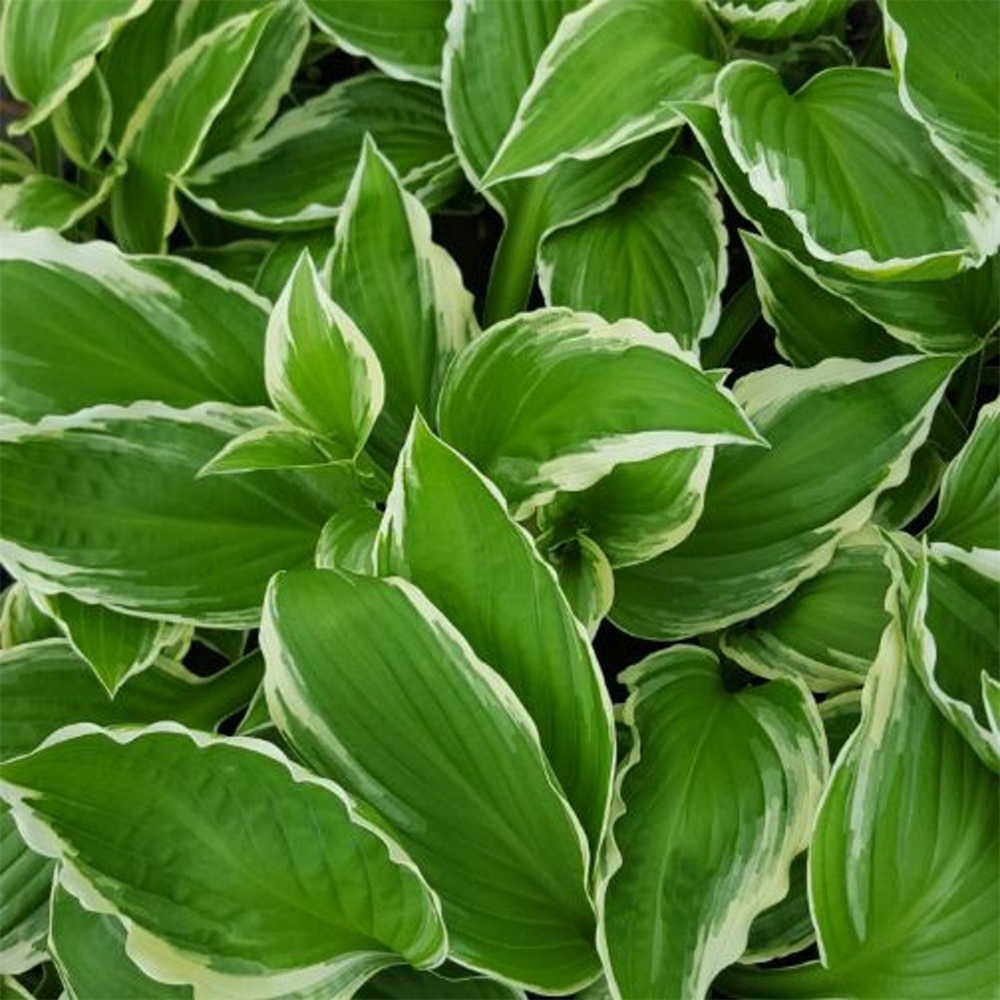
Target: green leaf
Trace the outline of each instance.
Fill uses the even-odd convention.
[[[315,231],[306,234],[285,236],[272,244],[272,248],[261,264],[253,284],[255,290],[270,300],[275,301],[285,286],[303,252],[307,251],[314,261],[325,261],[332,249],[334,234],[332,229]]]
[[[15,184],[3,184],[0,188],[0,229],[22,231],[45,228],[61,232],[77,224],[107,200],[121,171],[113,168],[94,191],[90,192],[61,179],[42,174],[31,175]]]
[[[371,573],[375,571],[375,544],[382,517],[377,509],[369,505],[360,503],[345,508],[334,514],[324,526],[317,544],[315,562],[317,568],[345,569],[358,573]]]
[[[815,941],[815,931],[809,909],[807,885],[807,853],[803,852],[795,857],[789,869],[789,884],[787,894],[779,901],[761,912],[755,917],[748,934],[747,949],[741,957],[741,963],[757,963],[791,955],[803,950]]]
[[[5,650],[25,643],[60,636],[59,629],[55,622],[37,606],[28,588],[22,582],[16,581],[3,592],[2,612],[0,612],[0,648]]]
[[[9,0],[4,6],[0,54],[5,82],[16,96],[32,105],[32,111],[25,117],[10,125],[10,134],[23,134],[45,120],[88,75],[94,66],[97,54],[108,45],[115,31],[124,23],[142,14],[153,0],[88,0],[87,4],[72,0],[48,0],[42,8],[30,0]]]
[[[499,487],[520,517],[562,491],[580,491],[596,482],[622,462],[635,462],[678,450],[721,443],[757,443],[757,434],[728,394],[668,337],[630,319],[609,325],[597,315],[547,308],[497,324],[466,348],[449,370],[438,407],[442,436],[466,455]],[[515,396],[508,387],[519,387]]]
[[[19,425],[6,429],[0,498],[3,506],[3,557],[11,571],[42,592],[65,591],[83,601],[109,604],[122,610],[207,625],[244,628],[257,624],[265,583],[279,569],[309,564],[320,528],[330,513],[328,501],[316,495],[306,481],[292,473],[261,472],[246,476],[214,476],[196,479],[196,473],[227,439],[260,423],[259,412],[209,404],[185,411],[146,402],[129,407],[97,407],[74,416],[47,418],[35,426]]]
[[[672,156],[652,168],[640,185],[622,193],[610,209],[546,238],[540,250],[540,282],[547,304],[594,312],[611,321],[629,317],[637,318],[655,331],[668,331],[688,350],[712,333],[720,315],[722,289],[727,279],[726,233],[713,175],[699,164],[684,157]]]
[[[946,281],[888,280],[882,275],[878,281],[855,280],[845,276],[841,267],[812,258],[800,233],[785,214],[769,206],[752,188],[747,178],[728,150],[716,110],[704,105],[685,104],[681,109],[714,169],[739,211],[760,228],[771,243],[793,252],[799,266],[831,292],[843,298],[887,330],[895,338],[929,353],[970,352],[981,348],[983,339],[995,328],[1000,305],[1000,256],[994,256],[978,268],[966,270]]]
[[[232,439],[197,472],[199,476],[249,472],[264,469],[310,468],[318,466],[329,466],[333,461],[349,459],[350,454],[346,449],[339,451],[331,447],[327,452],[325,444],[315,433],[281,422],[256,427]]]
[[[62,882],[89,908],[115,915],[125,927],[128,953],[144,972],[159,980],[194,984],[196,994],[268,997],[316,985],[337,973],[341,990],[400,958],[428,967],[442,960],[446,943],[436,898],[393,840],[337,786],[307,773],[266,742],[239,738],[215,739],[166,722],[141,730],[112,732],[86,724],[63,729],[31,754],[0,765],[1,788],[29,845],[63,863]]]
[[[814,691],[825,692],[861,685],[877,654],[881,637],[890,617],[885,605],[892,578],[886,543],[875,530],[865,529],[841,541],[828,564],[815,576],[805,582],[777,606],[748,622],[728,630],[721,636],[721,650],[745,669],[761,677],[788,677],[800,679]]]
[[[449,0],[394,0],[376,3],[357,3],[350,0],[307,0],[306,4],[314,20],[322,30],[333,37],[341,48],[354,54],[368,57],[381,69],[391,76],[436,86],[440,83],[442,52],[445,41],[445,21],[449,11]]]
[[[377,355],[352,318],[326,294],[308,252],[304,252],[274,307],[268,324],[265,363],[266,384],[273,405],[289,422],[333,440],[352,458],[362,449],[381,410],[385,396],[385,383]]]
[[[85,604],[65,594],[56,594],[42,599],[74,648],[90,665],[110,696],[114,697],[124,681],[150,667],[164,649],[180,642],[185,651],[190,642],[191,629],[158,620],[128,616],[97,604]]]
[[[51,940],[52,956],[64,986],[73,1000],[105,1000],[109,997],[131,997],[146,1000],[192,1000],[194,993],[190,986],[170,985],[151,979],[126,954],[126,931],[121,922],[111,915],[89,911],[57,881],[52,893]]]
[[[284,113],[260,137],[199,166],[179,182],[184,193],[208,212],[253,228],[282,231],[315,228],[337,217],[345,200],[366,133],[370,133],[397,169],[404,185],[432,210],[442,204],[454,191],[460,178],[438,93],[370,72],[337,84],[324,93]]]
[[[46,960],[49,919],[49,904],[54,866],[52,862],[29,849],[18,831],[12,815],[6,803],[0,802],[0,967],[5,975],[16,975],[33,968]]]
[[[112,116],[111,97],[100,68],[95,65],[89,75],[67,95],[66,100],[54,110],[51,121],[60,145],[74,162],[80,167],[87,168],[91,166],[105,147],[109,138]]]
[[[272,0],[267,6],[271,13],[248,64],[222,110],[214,120],[198,154],[199,160],[207,160],[254,139],[271,121],[290,88],[310,38],[310,23],[306,8],[297,0]],[[199,6],[224,10],[228,19],[245,11],[254,13],[263,5],[247,0],[238,5],[228,0],[221,6],[213,0],[200,0]]]
[[[758,39],[775,39],[808,34],[817,31],[826,21],[843,14],[854,0],[793,0],[786,2],[771,0],[709,0],[711,8],[726,25],[730,27],[737,36]]]
[[[820,715],[826,732],[830,761],[834,763],[850,737],[857,728],[861,717],[862,688],[855,688],[824,698],[819,705]]]
[[[607,557],[598,545],[587,535],[581,533],[543,548],[545,557],[556,572],[559,585],[575,617],[585,627],[591,640],[613,603],[614,585],[613,571]],[[542,538],[538,543],[542,548]]]
[[[932,143],[959,169],[988,188],[1000,183],[1000,74],[994,54],[1000,47],[1000,12],[995,5],[962,0],[947,5],[902,3],[897,0],[883,0],[881,6],[888,54],[894,68],[901,100],[908,113],[928,127]]]
[[[401,966],[391,968],[379,973],[361,987],[353,996],[358,1000],[525,1000],[522,991],[499,981],[476,975],[452,963],[447,963],[434,970],[424,972]]]
[[[112,224],[118,243],[127,251],[164,253],[166,240],[178,221],[174,195],[177,179],[195,163],[210,128],[234,92],[274,10],[269,5],[258,12],[231,19],[198,40],[169,63],[136,107],[118,146],[118,156],[128,167],[112,196]]]
[[[621,675],[631,692],[623,715],[633,734],[633,749],[620,774],[617,790],[620,803],[607,869],[597,891],[604,913],[598,930],[607,972],[621,998],[704,997],[716,973],[742,955],[753,918],[787,894],[790,862],[807,846],[826,775],[826,751],[821,724],[811,697],[803,686],[784,679],[733,693],[725,688],[717,659],[708,649],[680,646],[650,656]]]
[[[385,376],[385,401],[371,435],[371,454],[390,470],[416,410],[432,415],[442,377],[451,357],[478,332],[471,295],[464,287],[461,272],[448,253],[432,241],[430,218],[418,200],[404,190],[394,167],[367,136],[336,231],[336,239],[328,266],[332,297],[358,324],[377,356]]]
[[[617,571],[613,621],[628,632],[662,640],[683,638],[743,621],[776,605],[829,562],[839,541],[868,522],[879,493],[904,480],[913,453],[926,439],[932,417],[955,365],[955,358],[892,358],[876,364],[835,358],[809,369],[769,368],[744,377],[735,387],[734,394],[771,449],[731,449],[717,454],[706,494],[704,511],[693,532],[680,545],[646,563]]]
[[[904,352],[898,342],[888,335],[880,325],[815,280],[790,254],[757,235],[741,230],[740,235],[749,256],[763,316],[776,332],[775,346],[780,354],[798,368],[817,364],[828,357],[846,357],[869,361],[878,361]]]
[[[231,280],[253,288],[260,270],[264,262],[277,244],[273,241],[262,239],[242,239],[218,246],[193,246],[181,248],[177,251],[178,255],[206,266]]]
[[[937,513],[927,532],[935,541],[945,542],[965,548],[1000,549],[1000,528],[996,516],[997,503],[1000,498],[1000,400],[982,406],[973,431],[964,446],[946,470],[941,487]]]
[[[910,585],[907,619],[908,657],[932,700],[989,768],[1000,772],[1000,729],[988,711],[986,690],[1000,683],[1000,552],[969,553],[940,542],[920,554]]]
[[[0,181],[4,184],[20,181],[36,173],[36,166],[30,157],[20,148],[12,142],[7,140],[0,140]]]
[[[399,575],[416,585],[462,634],[476,654],[507,682],[538,728],[540,743],[593,848],[599,843],[606,822],[614,760],[614,741],[611,708],[595,656],[549,565],[540,556],[527,533],[509,518],[501,495],[462,456],[434,436],[417,417],[399,461],[379,537],[379,571],[384,575]]]
[[[463,964],[543,992],[569,992],[597,975],[592,908],[587,892],[588,851],[585,838],[546,762],[534,724],[507,684],[479,658],[441,612],[408,582],[327,570],[280,574],[269,589],[260,641],[268,664],[264,682],[273,719],[303,758],[379,810],[440,897],[450,937],[450,956]]]
[[[21,984],[14,976],[2,975],[0,978],[0,996],[5,1000],[35,1000],[34,995]]]
[[[28,752],[61,727],[85,721],[105,725],[133,725],[171,719],[197,729],[212,730],[228,716],[248,703],[264,669],[260,653],[253,653],[210,678],[202,679],[162,658],[154,667],[127,680],[113,700],[88,665],[65,639],[50,639],[27,644],[0,654],[0,693],[5,701],[3,734],[0,738],[0,760]]]
[[[107,243],[71,244],[50,233],[5,234],[0,252],[5,330],[0,342],[0,393],[3,413],[31,422],[54,413],[71,413],[99,403],[128,403],[150,399],[181,407],[212,400],[244,404],[266,403],[263,373],[263,346],[267,317],[265,301],[202,266],[174,258],[129,258]],[[58,301],[59,309],[38,309],[40,299]]]
[[[725,49],[719,32],[702,6],[689,0],[679,0],[666,4],[651,0],[596,0],[564,18],[538,60],[531,83],[524,93],[513,120],[482,179],[484,187],[520,176],[541,174],[564,158],[594,159],[623,146],[675,126],[680,121],[671,103],[680,100],[701,100],[709,96]]]
[[[793,95],[788,94],[776,71],[755,61],[732,62],[718,77],[716,95],[723,133],[732,154],[758,195],[796,226],[810,254],[863,278],[947,278],[984,262],[1000,246],[1000,230],[996,225],[1000,198],[977,189],[942,159],[921,126],[908,116],[899,103],[891,76],[882,70],[838,67],[820,73]]]

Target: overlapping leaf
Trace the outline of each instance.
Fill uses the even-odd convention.
[[[844,13],[851,4],[852,0],[766,0],[710,0],[711,9],[740,36],[757,39],[774,39],[808,34],[822,27],[825,22]]]
[[[939,155],[924,131],[900,106],[890,74],[874,69],[834,68],[815,77],[793,95],[788,94],[775,70],[756,62],[742,61],[731,64],[717,77],[716,94],[723,132],[730,151],[756,193],[796,227],[811,255],[863,277],[949,278],[963,268],[980,266],[1000,246],[1000,198],[976,188]]]
[[[284,113],[258,138],[200,165],[180,182],[184,193],[209,212],[254,228],[280,230],[316,228],[337,217],[346,198],[365,134],[371,134],[398,171],[404,185],[431,208],[436,208],[456,190],[459,172],[442,112],[440,96],[430,89],[410,85],[372,73],[354,77]]]
[[[436,898],[399,847],[338,788],[289,762],[272,745],[257,741],[209,738],[167,722],[143,730],[115,733],[86,724],[61,730],[30,755],[3,762],[1,787],[25,837],[36,851],[61,860],[63,884],[90,907],[115,915],[126,928],[128,954],[154,979],[194,984],[196,994],[264,997],[293,992],[337,977],[339,990],[402,958],[422,967],[440,962],[446,945]],[[122,803],[144,820],[139,825],[121,823]]]
[[[770,368],[748,376],[736,384],[735,395],[771,448],[728,450],[717,455],[700,520],[685,542],[647,563],[617,571],[613,620],[627,631],[653,638],[683,638],[745,620],[775,605],[828,563],[839,540],[866,524],[879,493],[905,479],[912,453],[925,441],[932,417],[955,365],[954,358],[893,358],[876,364],[835,358],[809,369]]]
[[[605,826],[614,760],[613,728],[610,705],[595,657],[553,574],[524,530],[511,521],[498,491],[455,451],[433,436],[419,417],[414,423],[399,462],[379,537],[380,572],[402,576],[418,586],[460,631],[480,659],[491,666],[509,684],[536,724],[543,750],[596,850]]]
[[[826,751],[820,721],[806,689],[786,679],[732,693],[724,687],[718,662],[710,651],[680,645],[652,656],[621,676],[631,689],[624,716],[633,732],[633,750],[618,782],[623,813],[613,828],[614,849],[602,889],[603,911],[600,933],[608,973],[622,998],[704,997],[714,976],[743,953],[753,918],[786,894],[790,862],[807,845],[826,774]]]
[[[23,231],[44,228],[61,232],[75,225],[100,207],[108,198],[121,170],[112,169],[104,178],[94,191],[87,191],[75,184],[46,174],[32,174],[15,184],[3,184],[0,188],[0,229]]]
[[[50,233],[5,234],[0,251],[5,327],[0,344],[0,390],[4,414],[29,421],[102,403],[127,403],[150,399],[182,407],[212,400],[242,404],[264,403],[263,351],[267,315],[264,301],[201,266],[174,258],[127,257],[106,243],[71,244]],[[40,300],[58,301],[58,309],[39,308]]]
[[[261,413],[217,404],[180,411],[148,402],[130,407],[97,407],[67,418],[51,417],[34,426],[16,425],[6,430],[0,491],[3,512],[2,547],[5,564],[42,592],[65,591],[78,598],[144,614],[230,627],[255,625],[267,579],[278,569],[310,564],[319,530],[330,513],[329,501],[294,473],[261,472],[246,476],[214,476],[196,479],[196,473],[231,437],[261,423]]]
[[[713,178],[705,168],[687,158],[672,156],[651,169],[640,186],[622,193],[612,208],[547,238],[540,249],[540,282],[548,304],[593,312],[611,321],[627,317],[637,318],[655,331],[668,331],[688,350],[712,333],[719,318],[722,291],[728,274],[726,247],[728,240]]]
[[[571,991],[597,976],[598,962],[593,943],[593,913],[587,891],[588,854],[585,837],[548,766],[533,722],[505,681],[479,659],[454,626],[415,588],[406,582],[328,569],[278,575],[269,590],[260,640],[267,660],[265,684],[272,717],[299,753],[321,772],[332,776],[379,811],[440,897],[450,937],[450,955],[461,963],[550,994]]]
[[[442,436],[471,459],[500,488],[519,515],[528,512],[561,491],[580,491],[595,483],[621,463],[636,462],[679,450],[723,443],[756,443],[757,435],[729,394],[709,375],[702,373],[671,337],[651,333],[643,324],[628,319],[610,325],[596,315],[549,308],[518,316],[493,328],[465,349],[448,372],[438,409]],[[508,392],[511,385],[519,387],[516,396]]]

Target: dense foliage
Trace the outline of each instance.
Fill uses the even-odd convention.
[[[1000,215],[1000,2],[946,0],[3,0],[1,41],[7,134],[0,147],[0,408],[3,599],[0,620],[0,997],[139,998],[685,998],[724,997],[993,998],[1000,996],[1000,411],[997,399]]]

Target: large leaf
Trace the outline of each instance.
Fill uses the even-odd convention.
[[[437,208],[455,189],[458,170],[442,111],[440,96],[431,90],[368,73],[337,84],[324,93],[281,115],[262,136],[203,164],[180,181],[183,192],[209,212],[251,227],[284,231],[297,228],[315,228],[337,217],[344,203],[366,133],[370,133],[399,172],[405,186],[431,208]]]
[[[391,468],[416,409],[432,416],[440,383],[450,358],[477,333],[472,296],[466,291],[458,267],[445,250],[432,241],[430,217],[416,198],[405,191],[395,170],[368,137],[336,229],[336,239],[328,265],[333,299],[354,319],[373,348],[385,374],[386,392],[383,410],[372,432],[371,450],[387,468]]]
[[[584,836],[547,764],[533,723],[506,682],[478,658],[454,626],[410,583],[327,569],[278,575],[269,590],[260,640],[268,663],[264,682],[272,717],[303,758],[379,810],[439,895],[450,936],[450,955],[461,963],[547,993],[569,992],[594,978],[598,970],[591,905],[586,888],[589,853]]]
[[[798,677],[813,690],[823,692],[861,685],[876,656],[889,615],[884,607],[892,578],[885,540],[870,528],[844,539],[827,566],[776,607],[746,623],[724,632],[720,649],[746,669],[761,677]]]
[[[921,554],[910,582],[911,591],[907,613],[908,653],[914,668],[936,705],[992,771],[1000,771],[1000,730],[987,705],[991,690],[1000,690],[1000,552],[970,554],[947,545],[937,545]]]
[[[726,250],[728,239],[713,177],[702,165],[685,158],[672,156],[651,169],[641,185],[622,193],[610,209],[546,238],[540,250],[539,277],[547,304],[594,312],[611,321],[627,317],[639,319],[655,331],[670,331],[682,346],[690,349],[713,332],[720,315],[722,290],[728,273]]]
[[[776,333],[775,345],[780,354],[796,367],[805,367],[816,364],[828,357],[849,357],[869,361],[877,361],[903,352],[900,344],[887,334],[880,325],[812,278],[807,270],[799,265],[791,254],[758,235],[743,231],[740,235],[749,256],[762,313]]]
[[[4,80],[16,96],[33,105],[30,114],[10,126],[10,131],[15,134],[26,132],[48,117],[70,92],[86,78],[95,64],[95,57],[110,41],[116,29],[126,22],[142,14],[153,0],[88,0],[87,4],[72,0],[52,0],[41,7],[32,0],[10,0],[4,7],[0,51]]]
[[[614,760],[614,741],[611,707],[595,657],[558,584],[554,573],[536,550],[529,535],[509,518],[501,495],[465,459],[430,433],[425,424],[417,417],[398,464],[379,538],[380,572],[402,576],[419,587],[463,635],[477,655],[505,679],[537,725],[541,744],[564,791],[596,849],[606,822]]]
[[[49,417],[35,426],[19,425],[6,429],[0,490],[3,512],[3,557],[7,567],[43,592],[65,591],[81,600],[109,604],[127,611],[204,624],[244,627],[256,624],[266,581],[278,569],[310,564],[318,532],[331,512],[299,475],[273,472],[195,479],[196,472],[229,438],[262,422],[261,412],[212,404],[181,411],[150,403],[126,407],[97,407],[67,418]]]
[[[409,967],[399,966],[383,971],[364,984],[354,995],[357,1000],[525,1000],[522,991],[493,979],[475,975],[451,962],[434,970],[423,972]]]
[[[731,64],[720,74],[715,88],[722,128],[730,151],[758,195],[796,227],[811,255],[863,277],[949,278],[963,268],[978,266],[1000,246],[1000,198],[974,187],[940,156],[922,127],[902,110],[890,75],[880,70],[845,67],[830,69],[813,78],[793,95],[789,95],[776,71],[758,62],[741,61]]]
[[[735,387],[735,395],[771,449],[733,449],[717,454],[700,521],[685,541],[652,561],[618,571],[612,618],[622,629],[652,638],[684,638],[750,618],[775,605],[828,563],[840,539],[866,524],[879,494],[905,479],[912,453],[925,441],[932,416],[955,364],[954,358],[893,358],[876,364],[835,358],[809,369],[770,368],[745,377]]]
[[[965,445],[946,470],[941,487],[937,513],[927,532],[933,539],[970,549],[975,548],[1000,549],[1000,527],[996,515],[997,505],[1000,500],[1000,401],[994,401],[982,407],[975,426]]]
[[[932,142],[954,165],[985,186],[996,186],[1000,181],[1000,69],[994,54],[1000,47],[1000,9],[994,4],[963,0],[945,5],[884,0],[881,4],[888,52],[896,74],[901,101],[908,112],[929,128]]]
[[[623,715],[633,734],[633,748],[617,784],[622,814],[615,823],[609,869],[600,888],[604,900],[600,936],[608,974],[622,998],[675,997],[704,998],[715,975],[742,955],[753,917],[786,895],[791,860],[807,846],[828,767],[822,727],[812,699],[803,686],[783,679],[733,693],[725,688],[718,662],[712,652],[689,645],[653,655],[621,675],[631,692]]]
[[[679,122],[673,101],[702,100],[710,94],[725,48],[712,19],[699,4],[686,0],[662,3],[657,0],[596,0],[564,18],[539,59],[530,85],[522,96],[516,115],[482,179],[484,186],[521,176],[543,173],[562,159],[595,159],[627,144],[665,130]]]
[[[315,22],[347,51],[369,57],[378,66],[391,76],[437,86],[440,80],[442,53],[445,41],[445,21],[449,11],[449,0],[394,0],[375,3],[358,3],[353,0],[307,0],[307,6]]]
[[[85,724],[60,730],[34,752],[0,765],[3,797],[11,804],[21,832],[34,849],[61,861],[63,884],[90,908],[117,916],[126,929],[128,954],[148,974],[162,981],[194,984],[197,995],[262,997],[291,992],[339,975],[341,989],[402,958],[422,967],[441,961],[446,943],[436,898],[393,840],[337,787],[290,762],[271,744],[243,738],[215,739],[167,722],[140,730],[113,732]]]
[[[91,405],[156,400],[182,407],[213,400],[242,404],[266,403],[263,374],[264,333],[267,320],[266,303],[240,285],[230,282],[204,267],[175,258],[126,257],[108,243],[71,244],[50,233],[40,231],[21,235],[5,234],[0,251],[0,273],[3,285],[4,336],[0,340],[0,393],[3,413],[31,422],[53,413],[71,413]],[[59,307],[41,310],[37,303],[51,298]]]
[[[833,17],[844,13],[854,0],[758,0],[710,0],[711,8],[738,36],[768,40],[812,33]]]
[[[866,686],[861,726],[838,762],[820,812],[810,854],[810,897],[829,986],[841,997],[992,997],[1000,988],[996,954],[996,930],[1000,917],[1000,826],[997,822],[997,780],[940,714],[905,661],[899,627],[894,623],[887,631],[879,657]]]
[[[381,409],[385,391],[381,367],[373,349],[351,318],[326,294],[310,256],[304,253],[273,309],[268,327],[265,369],[269,395],[276,409],[293,423],[329,438],[354,456],[361,450]]]
[[[128,251],[164,252],[167,237],[176,225],[178,214],[175,198],[176,179],[195,163],[211,127],[233,93],[251,61],[255,49],[274,10],[269,5],[254,13],[228,20],[184,50],[162,71],[136,108],[121,139],[117,152],[128,168],[112,195],[112,225],[119,244]]]
[[[620,463],[635,462],[678,450],[722,443],[755,443],[758,437],[729,394],[668,336],[653,333],[641,323],[626,319],[610,325],[598,316],[559,308],[520,315],[496,325],[462,352],[448,372],[438,409],[442,436],[472,460],[499,487],[520,516],[553,497],[560,490],[579,491],[595,483]]]

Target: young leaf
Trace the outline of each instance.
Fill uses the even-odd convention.
[[[391,469],[416,409],[432,415],[441,379],[449,359],[477,333],[472,297],[464,287],[461,273],[451,257],[432,240],[430,218],[417,199],[405,191],[394,168],[368,136],[337,227],[329,268],[332,296],[364,331],[385,373],[386,393],[381,415],[372,432],[371,450],[384,466]]]
[[[141,15],[153,0],[92,0],[84,4],[71,0],[51,0],[41,7],[30,0],[11,0],[4,5],[0,53],[5,82],[16,96],[32,105],[31,113],[9,126],[11,134],[24,134],[46,119],[68,94],[88,76],[95,64],[95,57],[110,41],[116,29],[126,22]]]
[[[99,66],[95,66],[83,82],[70,92],[63,103],[53,111],[51,122],[60,145],[76,165],[86,168],[91,167],[106,145],[110,134],[112,111],[110,93]]]
[[[391,76],[435,86],[440,84],[442,53],[445,41],[445,23],[449,10],[448,0],[394,0],[375,3],[357,3],[350,0],[306,0],[306,5],[316,24],[335,39],[340,47],[352,53],[369,57],[378,67]]]
[[[503,676],[538,727],[539,742],[595,849],[600,840],[606,822],[614,760],[614,744],[611,708],[596,659],[549,565],[541,558],[528,534],[509,518],[502,497],[464,458],[433,435],[417,417],[397,466],[379,537],[379,570],[412,581],[463,635],[478,657]]]
[[[949,278],[965,268],[978,266],[1000,246],[1000,229],[996,224],[1000,197],[977,189],[943,159],[920,126],[900,106],[891,76],[881,70],[841,67],[824,71],[791,96],[774,70],[758,62],[740,61],[730,64],[718,77],[716,93],[722,128],[729,149],[758,195],[796,226],[810,254],[863,278]]]
[[[911,580],[907,616],[908,657],[932,700],[989,768],[1000,772],[1000,729],[989,713],[987,690],[1000,684],[1000,552],[971,554],[940,543],[921,553]]]
[[[995,550],[1000,549],[1000,528],[996,516],[997,503],[1000,498],[1000,401],[994,401],[982,407],[975,426],[965,445],[946,470],[941,488],[937,512],[927,532],[932,539],[969,549],[982,548]]]
[[[699,164],[684,157],[672,156],[652,168],[640,185],[622,193],[610,209],[546,238],[539,254],[539,279],[547,304],[597,313],[611,322],[629,316],[640,320],[655,331],[668,331],[688,350],[712,333],[718,321],[728,269],[726,250],[728,239],[713,176]]]
[[[119,244],[127,251],[163,253],[167,237],[176,225],[175,180],[196,162],[206,136],[245,72],[274,8],[266,6],[257,13],[232,18],[181,52],[158,77],[135,110],[119,143],[118,155],[128,168],[112,195],[112,225]]]
[[[263,373],[264,338],[267,316],[265,301],[204,267],[176,258],[129,258],[107,243],[72,244],[50,233],[6,234],[0,244],[0,276],[3,286],[4,334],[0,341],[0,406],[5,414],[31,422],[55,413],[72,413],[92,405],[157,400],[182,408],[210,400],[250,405],[267,402]],[[40,309],[37,303],[51,299],[59,303],[58,309]]]
[[[326,294],[308,252],[304,252],[273,309],[267,330],[265,372],[269,395],[275,408],[292,423],[331,439],[352,458],[362,449],[383,405],[385,384],[377,355],[350,316]]]
[[[217,404],[182,411],[147,402],[129,407],[97,407],[73,416],[47,418],[35,426],[17,425],[6,429],[0,493],[4,513],[2,550],[6,566],[41,592],[65,591],[84,601],[106,604],[128,611],[208,625],[247,627],[257,624],[265,583],[278,569],[310,564],[318,532],[329,514],[328,501],[296,474],[263,471],[249,476],[214,476],[197,479],[195,474],[228,439],[260,423],[259,412]]]
[[[22,644],[60,636],[60,631],[54,620],[39,608],[27,586],[19,581],[15,581],[2,593],[2,611],[0,611],[0,649],[6,650]]]
[[[678,124],[673,101],[702,100],[710,94],[724,51],[720,33],[700,4],[684,0],[664,4],[653,0],[596,0],[564,18],[540,58],[512,122],[482,179],[484,187],[520,176],[540,174],[558,162],[567,158],[592,159]]]
[[[598,316],[557,308],[523,314],[496,325],[462,352],[448,372],[438,409],[442,436],[472,460],[499,487],[520,517],[563,490],[579,491],[595,483],[622,462],[635,462],[678,450],[721,443],[758,443],[757,435],[726,389],[700,370],[670,336],[654,334],[641,323],[626,319],[610,325]],[[516,397],[507,389],[518,386]]]
[[[881,0],[887,50],[896,75],[901,102],[908,113],[928,127],[932,142],[951,162],[977,182],[989,188],[1000,182],[1000,73],[994,54],[1000,47],[1000,12],[995,5],[962,0],[947,5],[902,3],[897,0]]]
[[[0,229],[22,231],[44,228],[62,232],[78,223],[106,201],[121,173],[120,169],[112,168],[92,193],[61,179],[43,174],[30,175],[17,183],[0,185]]]
[[[12,815],[6,803],[0,802],[0,967],[5,975],[16,975],[35,967],[46,960],[49,919],[49,898],[51,891],[54,865],[51,861],[30,850],[19,833]]]
[[[771,0],[709,0],[712,9],[726,25],[730,27],[738,37],[769,40],[809,34],[821,28],[824,23],[845,12],[853,0],[793,0],[784,2]]]
[[[599,969],[593,942],[593,912],[587,890],[588,850],[583,834],[546,762],[534,724],[507,684],[476,655],[447,619],[412,584],[327,569],[277,575],[269,589],[260,641],[267,661],[265,684],[272,717],[302,757],[379,810],[440,897],[450,937],[450,956],[463,964],[546,993],[569,992],[593,978]]]
[[[743,953],[753,918],[786,895],[791,860],[807,846],[826,775],[827,761],[822,728],[813,700],[803,686],[784,679],[734,693],[725,689],[717,659],[709,650],[680,645],[647,658],[621,675],[631,690],[624,717],[633,734],[633,749],[619,776],[620,816],[614,824],[608,866],[597,891],[603,904],[599,934],[606,970],[622,998],[669,997],[704,998],[715,975]]]
[[[995,255],[978,268],[965,270],[949,280],[887,280],[883,275],[877,282],[847,278],[840,268],[811,256],[800,233],[785,214],[771,207],[754,190],[726,144],[716,110],[706,105],[684,104],[681,109],[722,184],[740,212],[758,226],[770,242],[793,253],[799,266],[834,294],[845,299],[866,316],[883,326],[893,337],[928,353],[969,352],[980,349],[984,339],[994,327],[1000,306],[1000,256]]]
[[[335,461],[348,461],[352,455],[346,447],[340,450],[323,441],[315,433],[280,422],[256,427],[230,441],[198,471],[199,476],[247,472],[264,469],[309,468],[319,466],[328,466]]]
[[[166,722],[145,729],[113,732],[85,724],[62,729],[31,754],[0,764],[2,794],[12,807],[21,832],[34,849],[63,863],[62,881],[87,907],[117,916],[125,928],[128,954],[147,974],[162,981],[193,984],[196,994],[268,997],[318,984],[336,974],[342,988],[402,959],[424,968],[441,962],[447,944],[435,896],[395,843],[338,786],[307,773],[266,742],[239,738],[215,739]],[[122,823],[123,805],[132,821]]]
[[[317,568],[345,569],[358,573],[371,573],[375,571],[375,552],[376,540],[382,519],[377,509],[371,505],[359,503],[345,508],[335,513],[324,526],[317,544],[315,562]]]
[[[545,549],[545,558],[556,571],[560,588],[563,592],[576,618],[585,627],[591,640],[613,604],[614,581],[612,567],[603,551],[589,536],[581,533],[565,540],[558,541]]]
[[[798,678],[815,691],[825,692],[861,685],[877,654],[881,637],[890,617],[885,605],[892,578],[887,545],[876,531],[867,528],[843,540],[826,567],[773,609],[722,634],[720,650],[757,676]]]
[[[926,439],[931,419],[956,363],[954,358],[893,358],[876,364],[835,358],[809,369],[769,368],[738,381],[734,394],[771,449],[731,449],[717,455],[706,494],[704,511],[693,532],[678,546],[647,563],[618,570],[612,619],[625,630],[651,638],[680,639],[748,619],[776,605],[828,563],[839,541],[867,523],[879,493],[904,480],[912,454]]]
[[[179,182],[183,192],[208,212],[253,228],[282,231],[313,228],[337,217],[346,198],[366,133],[371,134],[399,172],[402,184],[432,210],[452,195],[460,178],[438,93],[368,72],[335,85],[326,92],[284,113],[258,138],[200,165]]]
[[[57,880],[52,889],[50,945],[53,959],[63,983],[73,1000],[101,1000],[110,996],[142,998],[146,1000],[193,1000],[195,995],[190,985],[170,985],[150,978],[131,960],[126,951],[126,929],[114,915],[90,911]]]
[[[779,353],[796,367],[810,367],[829,357],[846,357],[869,361],[879,361],[904,352],[898,342],[888,335],[880,325],[818,282],[788,253],[756,234],[741,230],[740,235],[752,265],[755,285],[763,316],[776,332],[775,346]]]

